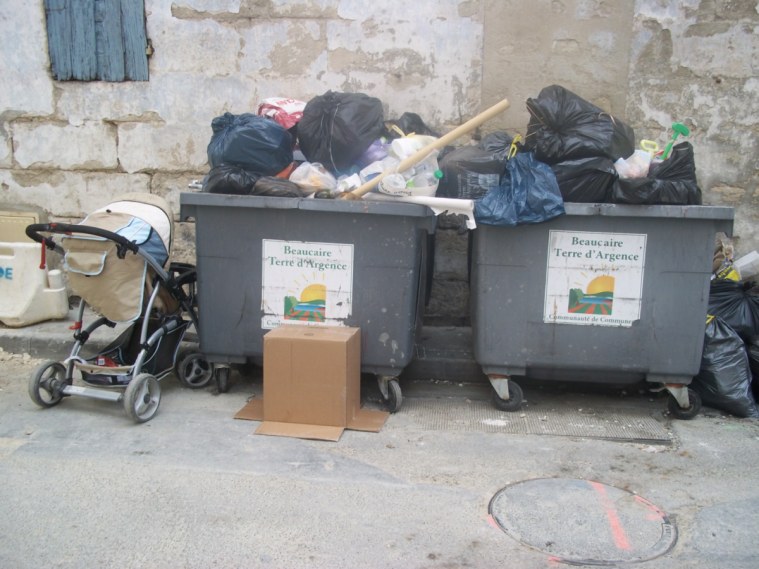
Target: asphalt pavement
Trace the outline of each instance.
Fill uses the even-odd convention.
[[[672,568],[756,568],[759,555],[759,423],[706,408],[692,421],[673,420],[666,412],[666,399],[637,388],[621,389],[525,383],[525,408],[516,414],[495,410],[488,404],[489,388],[463,352],[438,363],[421,357],[401,379],[405,402],[377,433],[346,430],[338,442],[255,435],[256,422],[233,419],[236,412],[263,391],[260,373],[250,368],[233,370],[230,391],[219,395],[213,386],[198,390],[183,388],[171,374],[161,381],[162,398],[158,414],[146,424],[133,424],[118,403],[72,397],[49,409],[39,409],[27,394],[28,379],[44,358],[63,359],[71,345],[70,330],[59,321],[17,330],[0,328],[0,544],[0,567],[17,569],[46,567],[193,568],[539,568],[567,566]],[[364,407],[382,408],[376,383],[367,376],[362,383]]]

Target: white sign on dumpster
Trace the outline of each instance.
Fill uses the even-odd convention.
[[[646,247],[646,234],[606,233],[551,230],[549,236],[544,315],[544,323],[564,323],[582,325],[629,327],[640,318]]]
[[[345,320],[350,317],[352,308],[353,262],[353,245],[294,241],[265,240],[262,245],[262,313],[262,329],[272,329],[282,324],[323,325],[345,325]]]

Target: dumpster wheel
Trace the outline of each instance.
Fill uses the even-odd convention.
[[[512,412],[519,410],[523,402],[523,393],[521,387],[513,381],[503,376],[493,374],[488,376],[493,388],[492,400],[495,407],[501,411]]]
[[[682,393],[678,392],[677,397],[674,393],[672,387],[668,385],[667,388],[669,392],[668,401],[668,412],[674,417],[681,420],[690,420],[697,416],[702,407],[702,400],[700,395],[691,388],[687,388],[687,406],[684,408],[678,400],[678,396],[682,398]]]
[[[219,393],[226,393],[229,389],[230,367],[226,366],[220,366],[215,369],[215,380],[218,392]]]
[[[378,386],[390,413],[394,413],[398,411],[402,404],[402,391],[398,380],[396,377],[388,376],[378,376]]]

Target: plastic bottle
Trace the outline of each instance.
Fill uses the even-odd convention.
[[[362,169],[359,174],[361,181],[365,183],[383,172],[397,168],[399,161],[393,157],[387,156],[381,160],[373,162]]]
[[[429,171],[434,173],[435,171],[439,169],[439,166],[437,158],[438,154],[439,154],[437,150],[433,150],[431,153],[413,167],[411,175]]]
[[[406,184],[406,188],[412,188],[415,190],[414,195],[418,192],[423,193],[431,193],[434,195],[438,185],[443,176],[443,170],[436,170],[433,172],[428,171],[419,172],[413,175],[410,180]]]

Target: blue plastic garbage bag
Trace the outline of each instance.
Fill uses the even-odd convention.
[[[237,166],[249,172],[261,175],[275,175],[287,167],[293,161],[292,138],[289,132],[273,120],[248,113],[237,115],[226,113],[212,120],[212,137],[207,148],[208,157],[211,168],[224,164]]]
[[[486,195],[475,202],[474,214],[476,222],[487,225],[511,226],[544,222],[565,213],[564,202],[555,175],[550,166],[535,159],[534,153],[529,152],[520,152],[507,161],[507,165],[499,186],[490,190]]]

